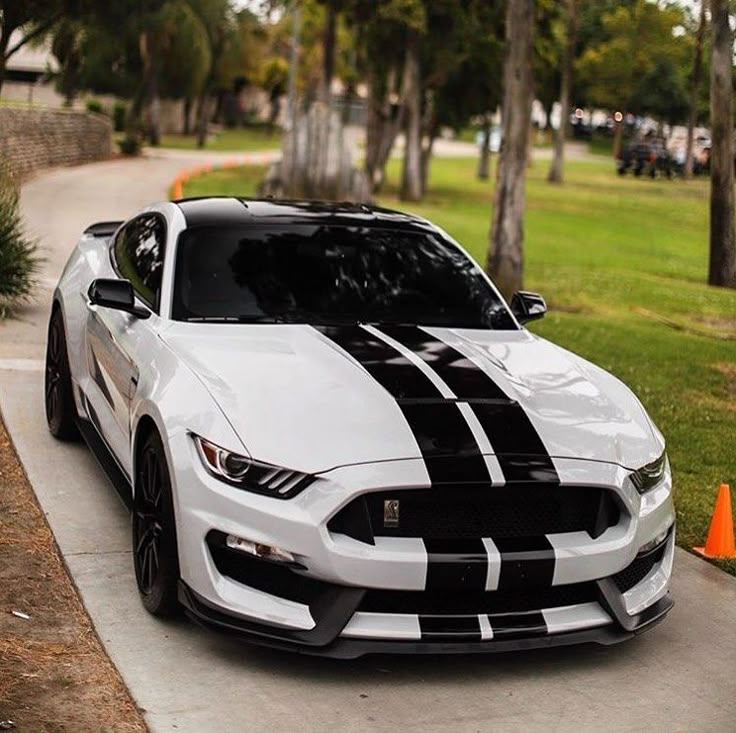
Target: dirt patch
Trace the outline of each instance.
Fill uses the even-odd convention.
[[[118,733],[146,732],[145,723],[116,670],[105,653],[62,562],[53,537],[9,440],[4,425],[0,421],[0,721],[12,720],[20,733],[108,731]]]
[[[717,363],[713,365],[715,369],[726,377],[727,381],[727,391],[736,398],[736,363]]]
[[[692,319],[697,322],[702,323],[718,331],[729,333],[736,334],[736,319],[722,316],[696,316]]]
[[[559,312],[573,314],[578,314],[588,312],[588,308],[582,304],[578,303],[561,303],[550,301],[548,304],[548,308],[550,312]]]

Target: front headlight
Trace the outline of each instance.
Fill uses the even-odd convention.
[[[668,464],[666,451],[660,457],[629,475],[639,494],[643,494],[656,486],[662,481],[666,474]]]
[[[289,499],[301,492],[316,479],[313,475],[257,461],[251,458],[225,449],[193,433],[192,437],[203,465],[211,475],[233,486],[256,493],[283,499]]]

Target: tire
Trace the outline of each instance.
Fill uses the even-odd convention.
[[[45,365],[45,381],[44,386],[46,418],[49,430],[55,438],[65,441],[79,440],[79,433],[76,422],[76,407],[74,399],[67,351],[63,318],[60,308],[54,307],[49,324]]]
[[[132,547],[136,581],[143,606],[155,617],[172,617],[178,615],[180,608],[177,597],[179,576],[179,566],[175,518],[169,470],[161,438],[156,431],[152,431],[145,439],[140,450],[136,466],[132,521]]]

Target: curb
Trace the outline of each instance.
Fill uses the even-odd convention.
[[[168,189],[170,200],[175,200],[183,198],[183,186],[191,179],[198,176],[215,170],[232,168],[249,165],[253,165],[255,162],[252,155],[246,155],[240,158],[235,158],[227,160],[221,163],[207,163],[180,171],[171,183]]]

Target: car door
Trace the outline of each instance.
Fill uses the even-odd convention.
[[[90,418],[116,457],[121,468],[130,476],[132,462],[130,452],[130,405],[140,377],[141,369],[145,369],[145,346],[157,329],[166,234],[166,224],[163,216],[157,213],[146,213],[128,222],[118,233],[112,246],[111,257],[116,274],[132,283],[137,298],[154,313],[150,318],[142,319],[125,312],[88,304],[87,332],[86,337],[88,366],[93,385],[88,396]]]

